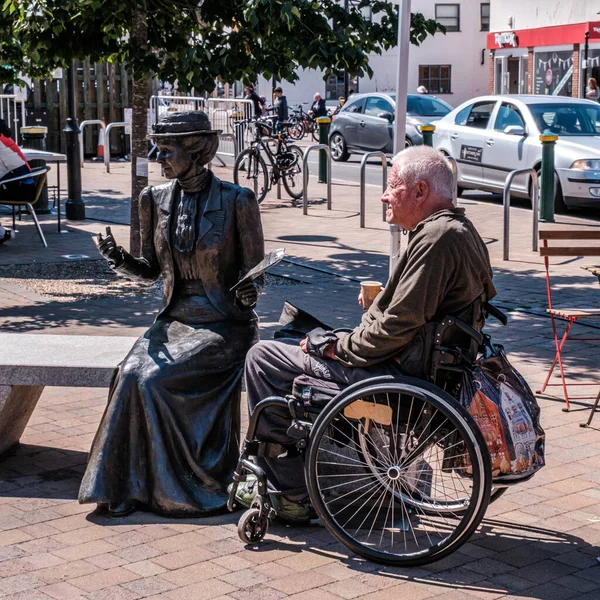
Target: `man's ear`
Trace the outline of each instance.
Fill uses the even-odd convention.
[[[415,189],[415,197],[420,205],[421,204],[424,203],[430,195],[430,189],[428,183],[421,180],[416,182]]]

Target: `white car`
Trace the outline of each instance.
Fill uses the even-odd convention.
[[[464,189],[479,189],[501,194],[507,176],[511,170],[527,168],[541,169],[542,146],[539,137],[542,132],[549,131],[559,136],[555,149],[555,210],[560,211],[576,205],[600,207],[600,104],[589,100],[537,95],[480,96],[462,104],[437,122],[434,137],[434,147],[457,160],[459,196]],[[525,198],[531,198],[531,179],[528,175],[514,178],[511,194]]]

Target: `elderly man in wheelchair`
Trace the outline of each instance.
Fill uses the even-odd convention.
[[[396,156],[382,201],[387,204],[386,221],[408,230],[408,245],[387,283],[355,329],[344,331],[312,330],[304,340],[260,341],[248,354],[245,372],[250,424],[230,494],[230,509],[238,505],[249,507],[239,523],[238,533],[247,543],[261,540],[274,516],[291,523],[307,524],[315,512],[330,532],[346,546],[365,557],[379,562],[407,565],[420,564],[441,558],[466,540],[480,522],[489,500],[491,480],[481,449],[486,443],[470,416],[455,399],[463,369],[472,364],[481,342],[487,303],[495,294],[487,248],[462,208],[453,207],[453,176],[444,155],[423,145],[405,150]]]

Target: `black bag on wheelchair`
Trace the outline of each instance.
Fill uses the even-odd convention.
[[[484,435],[492,461],[492,473],[495,483],[515,483],[528,479],[545,465],[544,447],[545,443],[545,434],[540,423],[540,408],[534,395],[526,381],[509,362],[501,345],[487,343],[488,353],[478,360],[472,373],[465,372],[460,397],[460,401],[473,417]]]

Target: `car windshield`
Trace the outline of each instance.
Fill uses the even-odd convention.
[[[409,95],[407,98],[407,115],[412,116],[425,116],[429,117],[433,116],[442,117],[452,111],[452,107],[440,99],[424,95]],[[396,93],[390,93],[389,95],[395,103]]]
[[[452,110],[451,107],[444,102],[438,99],[426,96],[408,96],[407,101],[407,114],[413,116],[432,116],[441,117],[446,115]]]
[[[530,104],[529,109],[541,133],[548,130],[561,136],[587,136],[600,134],[600,107],[592,104],[574,103]]]

